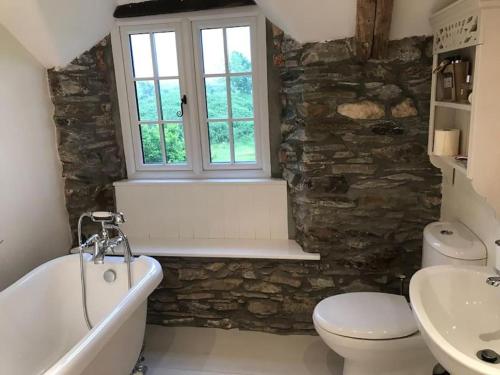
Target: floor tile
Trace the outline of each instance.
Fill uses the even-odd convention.
[[[342,375],[342,359],[333,352],[316,336],[291,335],[287,336],[245,331],[187,327],[171,328],[156,326],[148,326],[146,333],[146,364],[149,368],[148,375],[284,375]]]

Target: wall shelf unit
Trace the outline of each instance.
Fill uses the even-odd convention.
[[[453,171],[464,174],[470,179],[474,188],[479,195],[483,196],[496,211],[500,214],[500,4],[500,0],[459,0],[431,16],[431,23],[434,31],[433,68],[438,67],[443,60],[459,55],[465,60],[470,62],[469,73],[472,77],[472,104],[440,100],[444,91],[440,87],[437,73],[433,74],[431,100],[428,153],[432,163],[446,173]],[[468,157],[467,162],[457,160],[451,156],[438,156],[433,154],[435,130],[460,129],[459,155]]]
[[[469,104],[460,103],[452,102],[437,101],[433,104],[438,107],[449,108],[467,111],[471,111],[472,106]]]
[[[464,175],[467,176],[467,162],[463,161],[456,160],[455,157],[447,156],[442,156],[430,155],[433,160],[434,164],[439,164],[439,167],[443,167],[443,166],[455,169],[455,171]]]

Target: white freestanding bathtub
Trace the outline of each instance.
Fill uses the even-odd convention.
[[[0,374],[33,375],[43,374],[94,375],[129,375],[138,359],[143,341],[146,319],[147,298],[162,279],[162,271],[158,262],[152,258],[146,257],[135,258],[131,265],[133,287],[128,291],[126,265],[121,257],[106,257],[103,264],[94,265],[89,254],[84,254],[89,317],[94,327],[89,331],[85,323],[82,306],[79,255],[72,255],[61,257],[40,266],[0,293],[0,338],[1,342],[0,359]],[[116,281],[109,283],[102,276],[106,270],[116,271]]]

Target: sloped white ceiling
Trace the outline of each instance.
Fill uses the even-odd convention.
[[[139,2],[143,0],[0,0],[0,23],[11,32],[32,55],[46,67],[61,67],[66,65],[73,59],[90,48],[111,31],[113,24],[113,12],[116,5],[132,2]],[[255,0],[267,17],[300,42],[325,41],[353,36],[355,28],[356,0]],[[454,1],[452,0],[395,0],[391,38],[396,39],[408,36],[430,34],[429,16],[434,11]]]
[[[24,47],[43,65],[48,68],[65,66],[73,59],[94,45],[111,31],[113,23],[113,12],[116,5],[114,0],[0,0],[0,23],[13,34]]]

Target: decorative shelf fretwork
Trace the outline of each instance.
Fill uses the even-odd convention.
[[[479,33],[478,31],[480,18],[478,14],[472,14],[445,25],[440,26],[434,34],[434,54],[446,52],[472,46],[479,44]]]

